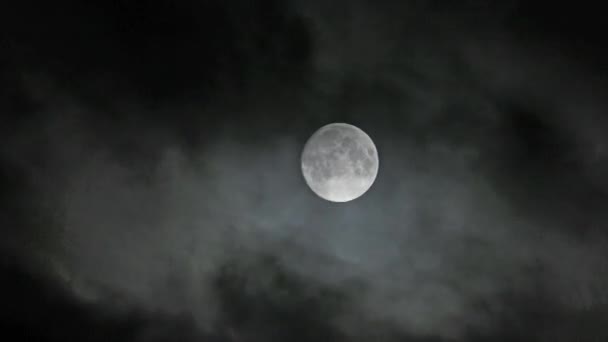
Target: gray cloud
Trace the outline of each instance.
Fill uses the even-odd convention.
[[[83,300],[97,301],[107,288],[150,310],[192,314],[203,328],[213,329],[222,308],[214,282],[219,271],[231,260],[247,265],[255,255],[275,255],[284,268],[304,279],[311,287],[320,286],[346,292],[356,288],[347,310],[336,313],[331,322],[347,335],[360,336],[380,322],[393,325],[406,334],[459,338],[472,331],[491,332],[510,308],[504,295],[539,296],[546,296],[568,310],[582,310],[607,304],[601,288],[607,285],[605,227],[595,227],[592,234],[580,237],[576,232],[581,212],[576,204],[587,192],[555,192],[561,196],[537,205],[552,212],[535,215],[509,190],[520,188],[518,168],[528,167],[509,159],[511,140],[503,138],[511,114],[497,94],[524,103],[541,103],[533,113],[581,146],[574,150],[583,171],[568,173],[567,181],[585,187],[606,182],[597,168],[605,164],[602,149],[605,141],[596,125],[597,109],[606,107],[593,93],[581,91],[570,96],[568,87],[554,83],[549,75],[568,75],[565,61],[552,61],[543,75],[542,63],[527,52],[517,55],[517,42],[507,39],[496,42],[497,48],[511,51],[506,61],[477,36],[466,42],[468,25],[443,33],[449,23],[435,24],[419,19],[440,17],[415,6],[405,22],[388,9],[352,8],[352,16],[336,20],[329,9],[302,6],[301,10],[318,39],[310,88],[288,88],[297,94],[274,101],[274,88],[263,89],[245,106],[176,102],[154,110],[162,116],[175,112],[200,112],[199,116],[231,116],[234,109],[255,118],[247,128],[228,120],[217,133],[200,126],[205,142],[188,148],[162,127],[133,126],[118,136],[96,131],[84,120],[99,110],[50,88],[42,92],[42,101],[47,102],[48,124],[15,134],[15,149],[4,153],[38,177],[41,193],[47,194],[59,231],[48,252],[58,273]],[[300,174],[299,156],[307,135],[334,118],[351,120],[365,129],[376,142],[382,163],[375,186],[361,198],[345,205],[324,202],[308,190]],[[125,140],[140,149],[156,151],[145,163],[118,156],[110,139]],[[42,169],[32,164],[27,138],[42,135],[49,161]],[[261,139],[275,117],[294,116],[293,122]],[[577,102],[585,100],[591,113],[571,120]],[[602,211],[590,209],[585,212],[586,222],[604,223]],[[136,104],[119,104],[118,111],[146,111]],[[533,186],[524,193],[533,197],[548,190]],[[423,33],[406,35],[413,25]],[[108,132],[120,131],[110,122]],[[256,286],[264,286],[264,279],[256,279]],[[548,188],[560,183],[551,179]],[[557,212],[561,206],[574,209]]]

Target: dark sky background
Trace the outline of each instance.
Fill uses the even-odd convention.
[[[608,73],[605,10],[587,1],[543,5],[520,1],[458,1],[270,0],[4,1],[0,6],[0,263],[0,332],[15,341],[374,341],[449,342],[470,341],[608,341]],[[300,173],[300,152],[307,138],[318,128],[330,122],[348,122],[365,130],[377,144],[381,166],[374,186],[358,200],[341,204],[324,201],[311,192]]]

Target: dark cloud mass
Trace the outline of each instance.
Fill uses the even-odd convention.
[[[30,341],[474,341],[608,341],[608,138],[605,25],[597,4],[535,5],[520,0],[497,4],[481,1],[237,1],[59,1],[47,2],[23,1],[0,5],[0,133],[5,141],[0,145],[1,311],[2,333]],[[378,178],[367,194],[349,203],[330,203],[313,195],[300,172],[300,153],[309,135],[329,122],[347,122],[362,128],[375,141],[380,159]]]

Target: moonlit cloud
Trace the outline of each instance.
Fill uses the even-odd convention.
[[[603,85],[568,56],[558,57],[551,46],[527,44],[506,25],[512,8],[441,11],[426,3],[370,5],[362,1],[328,4],[296,1],[268,8],[281,13],[277,30],[268,29],[255,15],[247,25],[237,14],[244,8],[228,6],[225,14],[237,33],[218,44],[217,66],[207,73],[191,60],[182,67],[200,76],[214,74],[208,85],[192,86],[190,93],[158,98],[145,92],[164,88],[141,85],[139,72],[123,73],[121,67],[85,76],[91,89],[63,80],[54,69],[47,72],[24,66],[19,70],[19,93],[34,105],[35,121],[21,123],[0,151],[3,159],[24,173],[31,184],[25,207],[40,221],[1,246],[53,276],[78,301],[109,312],[139,309],[192,323],[187,329],[252,341],[291,337],[293,332],[267,328],[299,323],[330,335],[332,340],[372,340],[433,337],[465,341],[474,336],[498,336],[508,330],[516,340],[529,330],[540,338],[577,336],[581,330],[574,322],[578,316],[600,335],[606,331],[584,315],[606,313],[607,298],[605,213],[606,185],[605,131]],[[328,122],[350,122],[373,136],[382,165],[372,188],[357,201],[333,204],[317,197],[307,187],[300,170],[300,154],[308,136]],[[292,56],[285,42],[295,31],[309,35],[311,49],[303,62]],[[548,319],[546,328],[531,324],[530,311]],[[140,340],[160,338],[167,333],[146,328]],[[465,21],[472,13],[485,13],[496,20]],[[262,38],[263,51],[254,45],[256,31]],[[114,73],[126,77],[118,81],[106,76]],[[204,16],[193,7],[192,16]]]

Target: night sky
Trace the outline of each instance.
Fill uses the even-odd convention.
[[[365,342],[608,341],[608,45],[605,9],[589,1],[541,5],[526,1],[216,0],[77,0],[22,1],[0,3],[0,236],[0,340],[39,341]],[[376,143],[381,165],[375,182],[366,194],[350,203],[332,203],[317,197],[306,184],[300,170],[301,151],[308,138],[321,126],[334,122],[347,122],[363,129]]]

